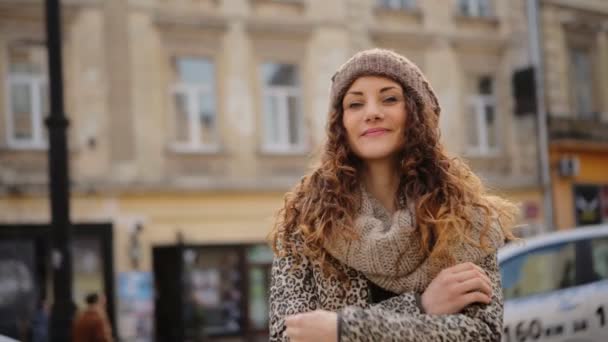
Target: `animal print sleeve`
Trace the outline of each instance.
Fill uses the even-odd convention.
[[[493,296],[491,304],[473,304],[464,309],[460,314],[440,315],[417,314],[411,295],[401,295],[379,304],[365,308],[353,306],[346,307],[339,312],[340,322],[340,342],[356,342],[385,340],[414,341],[450,341],[459,342],[500,341],[503,321],[503,308],[502,289],[496,256],[495,253],[478,264],[485,269],[493,284]],[[401,311],[395,309],[400,300],[403,300],[404,307],[409,308]]]
[[[284,256],[277,256],[273,261],[271,273],[271,279],[269,304],[269,341],[289,341],[285,334],[285,328],[284,320],[286,316],[316,310],[318,305],[318,299],[316,295],[314,277],[313,279],[312,267],[309,259],[304,256],[297,258],[293,255],[288,254]]]

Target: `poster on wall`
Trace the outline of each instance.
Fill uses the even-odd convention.
[[[602,222],[602,215],[600,199],[600,186],[594,185],[576,185],[574,188],[574,202],[576,213],[576,225],[579,226],[599,224]]]
[[[118,309],[119,321],[119,335],[122,341],[147,342],[153,340],[153,320],[154,310],[153,281],[151,272],[123,272],[118,274],[118,288],[119,304]]]
[[[608,223],[608,185],[605,185],[601,187],[601,195],[600,202],[602,209],[602,219],[603,223]]]

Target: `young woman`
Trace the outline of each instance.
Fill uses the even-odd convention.
[[[441,143],[438,125],[440,107],[432,88],[419,69],[406,58],[390,51],[375,49],[357,53],[341,67],[332,78],[327,136],[320,164],[288,194],[270,239],[276,254],[273,265],[270,295],[270,341],[350,341],[499,341],[502,330],[503,302],[495,250],[512,237],[511,230],[518,209],[507,201],[488,195],[480,181],[461,160],[448,157]]]

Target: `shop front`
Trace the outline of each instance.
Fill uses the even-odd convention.
[[[558,229],[565,229],[608,222],[608,143],[563,141],[552,143],[550,156],[552,168],[552,175],[555,222]]]
[[[261,244],[208,245],[178,245],[158,246],[153,247],[153,264],[156,295],[155,310],[155,339],[161,341],[268,341],[268,296],[272,258],[272,253],[268,246]]]
[[[4,280],[0,284],[0,334],[12,337],[22,341],[29,341],[32,328],[39,321],[34,319],[53,303],[53,286],[51,266],[51,245],[49,225],[37,224],[0,224],[0,279]],[[75,224],[73,227],[72,242],[73,288],[73,300],[79,310],[85,307],[84,298],[88,293],[94,292],[106,295],[108,314],[114,326],[114,304],[113,237],[111,224]]]

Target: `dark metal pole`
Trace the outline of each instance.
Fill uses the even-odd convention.
[[[69,174],[66,131],[69,122],[64,113],[61,44],[61,21],[59,0],[46,0],[46,21],[50,92],[50,114],[46,121],[49,133],[49,175],[51,214],[51,231],[52,247],[51,258],[53,269],[53,302],[51,316],[50,337],[53,342],[70,341],[72,321],[75,308],[72,297],[72,271],[70,209],[69,196]]]
[[[529,43],[531,59],[535,72],[535,80],[537,107],[537,124],[539,163],[539,177],[543,193],[544,225],[542,233],[544,233],[556,230],[553,213],[553,192],[551,178],[551,169],[550,165],[547,120],[547,113],[545,99],[544,61],[542,45],[542,40],[540,8],[540,4],[539,0],[527,0],[527,10],[530,39]]]

